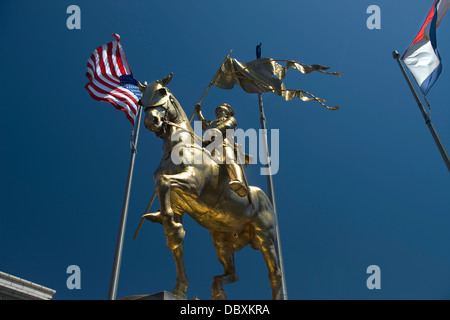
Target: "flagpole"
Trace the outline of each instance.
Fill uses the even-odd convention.
[[[276,208],[276,204],[274,191],[272,174],[271,167],[268,150],[269,150],[267,135],[266,120],[261,92],[259,92],[258,96],[260,115],[260,120],[263,136],[263,142],[265,158],[266,158],[267,174],[268,196],[272,203],[276,219],[276,249],[279,260],[280,267],[282,279],[281,280],[282,300],[288,300],[285,277],[284,266],[282,255],[278,222],[278,217]],[[256,48],[256,53],[257,59],[261,59],[261,43]]]
[[[399,66],[406,80],[419,108],[432,135],[435,142],[444,161],[450,173],[450,159],[432,123],[430,118],[425,109],[407,73],[403,65],[400,60],[400,56],[396,49],[393,53],[393,58],[397,60]]]
[[[214,83],[215,80],[222,68],[222,67],[226,61],[230,56],[232,52],[232,50],[231,49],[229,53],[226,57],[222,63],[220,67],[216,72],[216,73],[210,82],[199,101],[198,100],[197,104],[200,105],[209,90]],[[197,113],[195,109],[191,116],[189,121],[192,122],[195,115]]]
[[[130,192],[131,186],[134,167],[135,157],[137,152],[136,145],[137,147],[142,112],[142,108],[143,107],[139,106],[137,115],[136,120],[134,139],[131,149],[131,155],[126,186],[122,209],[122,210],[117,239],[113,266],[108,295],[108,300],[116,300],[118,282],[121,263],[125,230],[127,216],[128,212]]]

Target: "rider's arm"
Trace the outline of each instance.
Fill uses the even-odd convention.
[[[226,121],[221,121],[217,126],[216,128],[220,131],[223,132],[227,129],[236,129],[237,125],[237,123],[234,117],[230,117],[225,120]]]
[[[202,122],[202,129],[205,130],[206,130],[207,126],[211,123],[211,121],[207,121],[204,117],[201,111],[201,107],[198,103],[195,107],[195,110],[197,115],[197,119]]]

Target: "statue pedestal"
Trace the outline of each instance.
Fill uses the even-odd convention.
[[[157,293],[145,295],[138,295],[130,296],[118,299],[119,300],[186,300],[174,295],[171,293],[166,291],[162,291]]]

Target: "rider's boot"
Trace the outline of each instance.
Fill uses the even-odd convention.
[[[231,180],[229,184],[230,189],[232,190],[241,197],[246,197],[248,194],[248,190],[244,182],[242,181],[244,180],[242,174],[243,174],[241,169],[237,163],[227,163],[226,166],[227,166],[227,170]]]
[[[230,181],[229,184],[230,189],[232,190],[241,197],[245,197],[248,195],[248,191],[244,183],[240,181],[234,180],[236,181]]]

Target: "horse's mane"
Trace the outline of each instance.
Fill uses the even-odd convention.
[[[185,122],[186,128],[192,132],[193,132],[193,129],[190,123],[189,119],[186,114],[184,110],[179,102],[171,92],[169,91],[174,101],[172,104],[175,109],[178,116],[176,120],[175,118],[175,123],[180,124]]]

